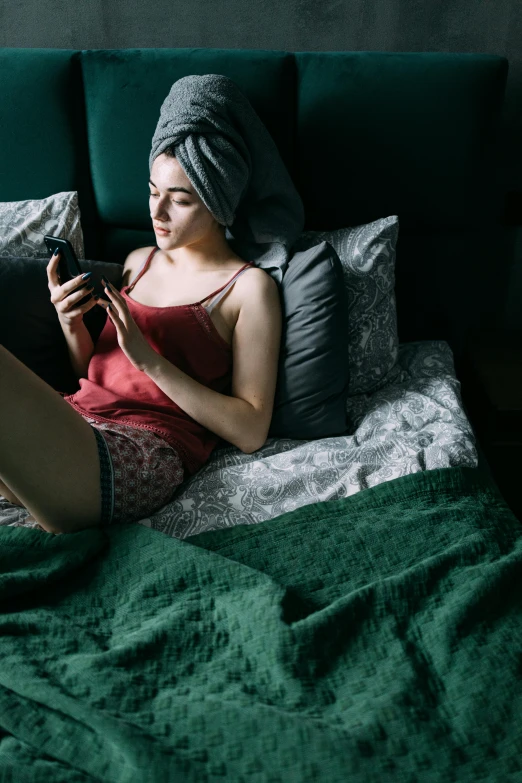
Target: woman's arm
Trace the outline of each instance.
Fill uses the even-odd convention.
[[[257,410],[247,401],[215,391],[192,378],[159,354],[157,354],[143,370],[170,399],[197,422],[246,453],[251,453],[259,448],[260,435],[263,423]]]
[[[67,326],[60,321],[60,324],[65,337],[72,366],[78,378],[87,377],[89,364],[94,351],[94,344],[89,332],[83,320],[74,327]]]

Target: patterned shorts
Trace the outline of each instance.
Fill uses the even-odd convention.
[[[92,426],[97,442],[101,474],[102,514],[101,525],[134,522],[140,520],[157,511],[167,504],[184,478],[184,469],[178,452],[159,436],[151,431],[127,425],[99,422],[87,416],[82,417]]]

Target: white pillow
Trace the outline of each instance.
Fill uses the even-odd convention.
[[[328,231],[312,231],[304,232],[292,249],[301,250],[324,240],[331,244],[337,253],[343,267],[344,280],[348,295],[350,325],[347,340],[349,371],[348,396],[372,392],[394,381],[400,372],[397,362],[399,345],[398,336],[395,291],[395,265],[399,223],[398,216],[395,215],[358,226]]]
[[[85,258],[78,200],[78,192],[61,192],[42,199],[10,202],[0,202],[0,257],[47,258],[49,254],[43,238],[46,234],[70,240],[79,260]]]

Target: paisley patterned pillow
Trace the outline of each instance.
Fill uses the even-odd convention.
[[[0,258],[14,257],[27,258],[44,258],[48,256],[48,251],[43,239],[45,235],[59,236],[70,241],[79,259],[84,259],[84,246],[78,201],[78,192],[59,192],[43,199],[8,202],[0,202]]]
[[[349,374],[348,397],[358,394],[373,392],[394,381],[400,371],[397,363],[399,343],[398,339],[395,288],[395,263],[399,224],[398,216],[394,215],[359,226],[328,231],[308,231],[303,233],[294,247],[295,251],[304,249],[323,240],[331,244],[341,261],[345,286],[348,294],[349,320],[350,325],[347,337],[347,345]]]

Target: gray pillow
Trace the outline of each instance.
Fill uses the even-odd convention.
[[[333,248],[326,242],[321,242],[305,251],[296,252],[291,259],[279,290],[283,315],[283,327],[273,414],[269,437],[284,437],[298,439],[315,439],[343,434],[346,430],[346,396],[349,378],[346,357],[345,336],[348,329],[346,293],[343,283],[342,266]],[[71,366],[66,343],[54,307],[50,301],[46,268],[49,258],[14,258],[0,258],[0,342],[18,358],[57,391],[72,393],[80,388]],[[81,259],[81,266],[83,271],[92,271],[95,287],[103,274],[119,289],[121,285],[122,264]],[[103,328],[107,315],[101,308],[95,307],[84,315],[84,321],[95,344]]]
[[[309,231],[302,234],[293,249],[302,249],[315,245],[322,240],[329,242],[337,253],[343,269],[344,285],[348,295],[349,327],[345,335],[345,359],[349,366],[350,375],[348,393],[349,397],[363,393],[371,393],[394,381],[400,369],[397,363],[399,342],[398,335],[395,290],[395,268],[399,223],[398,215],[394,215],[358,226],[326,231]]]
[[[0,202],[0,258],[12,257],[37,258],[45,257],[47,250],[44,240],[45,235],[57,236],[70,240],[78,259],[84,259],[84,245],[77,191],[63,191],[41,199],[32,199],[14,202]]]
[[[279,288],[283,317],[283,325],[277,382],[272,420],[268,436],[312,440],[344,434],[349,426],[346,417],[346,403],[349,381],[349,371],[346,359],[346,335],[349,329],[347,293],[343,283],[343,269],[336,252],[328,242],[322,241],[307,249],[293,253]]]
[[[51,302],[46,268],[50,258],[5,257],[0,259],[0,343],[57,391],[72,393],[80,389],[79,384],[70,362],[67,346],[54,306]],[[98,283],[103,274],[119,288],[123,265],[80,259],[81,270],[93,272],[93,282]],[[101,307],[96,306],[85,314],[84,321],[95,343],[103,328],[107,315]]]

